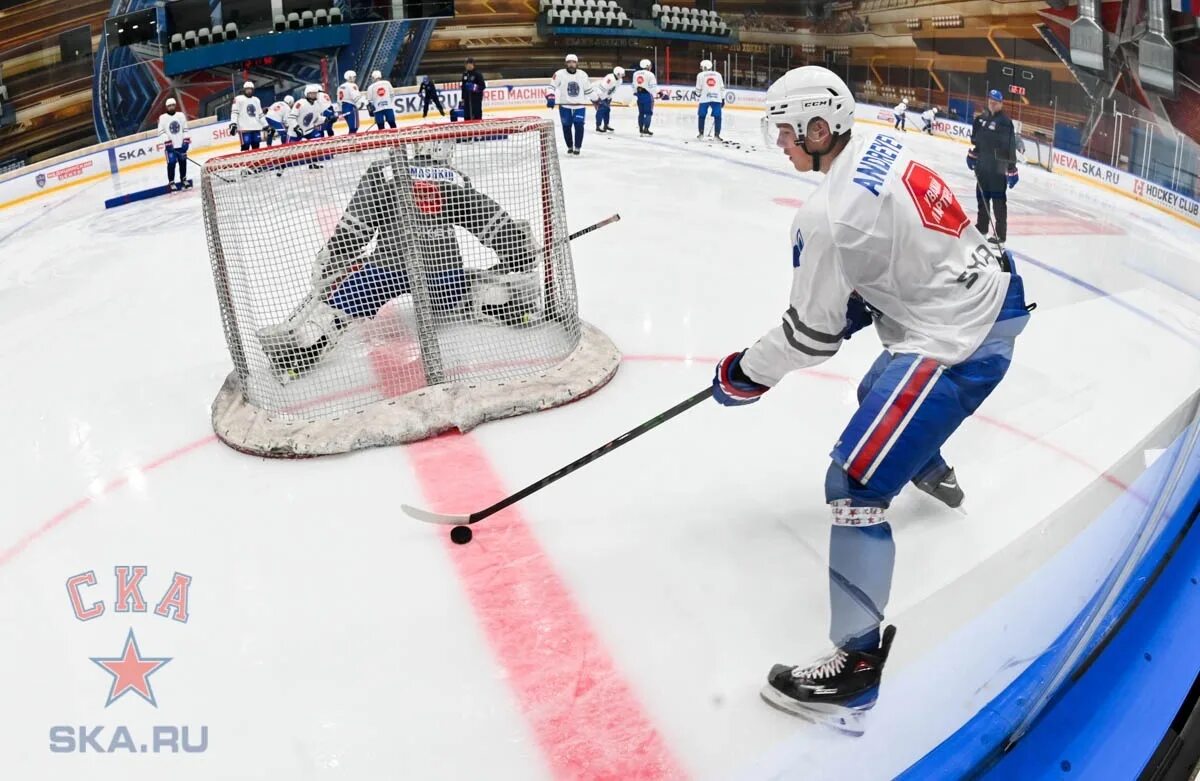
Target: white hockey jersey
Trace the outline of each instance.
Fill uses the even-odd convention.
[[[904,101],[895,106],[892,113],[897,116],[903,114],[907,111],[907,105]]]
[[[723,102],[725,97],[725,86],[722,76],[716,71],[711,70],[700,72],[697,77],[696,88],[699,94],[699,102]]]
[[[357,108],[361,108],[363,97],[357,85],[351,82],[344,82],[339,87],[337,91],[337,97],[339,104],[346,103],[353,105]]]
[[[937,110],[933,108],[929,108],[921,114],[922,119],[927,123],[931,122],[935,119],[937,114]]]
[[[850,293],[856,292],[880,314],[875,328],[888,351],[916,353],[950,366],[964,361],[979,347],[995,321],[1007,294],[1010,276],[999,269],[998,259],[942,178],[933,169],[912,158],[901,140],[879,132],[852,139],[796,216],[791,228],[793,275],[790,304],[780,324],[748,349],[740,365],[752,380],[773,387],[789,372],[818,364],[838,352],[842,339]]]
[[[389,80],[382,79],[372,83],[367,90],[368,107],[372,113],[389,108],[393,108],[391,100],[394,90],[392,85]]]
[[[584,106],[597,99],[595,90],[586,72],[578,68],[574,73],[570,73],[566,68],[558,70],[553,76],[548,89],[553,92],[558,106]]]
[[[635,92],[640,88],[652,93],[657,89],[658,85],[655,75],[650,70],[637,70],[633,76],[632,82]]]
[[[259,98],[255,96],[248,97],[243,94],[239,94],[234,99],[231,111],[231,122],[237,125],[239,132],[261,131],[264,127],[262,106]]]
[[[160,115],[158,126],[159,140],[165,143],[169,140],[176,149],[190,142],[187,120],[181,111],[177,111],[173,114],[164,113]]]
[[[319,96],[315,101],[310,103],[305,97],[295,101],[289,114],[286,127],[291,135],[305,137],[324,122],[323,110],[328,106],[328,100],[323,107],[322,100]]]
[[[282,125],[286,126],[287,120],[292,107],[283,101],[278,101],[270,105],[266,113],[266,119],[277,122]]]
[[[620,84],[614,75],[610,73],[594,84],[593,86],[597,99],[604,100],[612,99]]]

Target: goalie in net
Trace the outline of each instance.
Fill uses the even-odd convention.
[[[474,187],[469,176],[451,164],[454,140],[432,140],[412,144],[407,161],[417,219],[426,289],[432,314],[442,320],[468,317],[509,327],[529,326],[542,317],[542,278],[536,266],[541,251],[528,220],[514,219],[500,203]],[[281,383],[299,377],[319,363],[353,321],[374,317],[383,306],[399,296],[415,293],[409,270],[412,260],[401,252],[382,251],[380,238],[388,235],[397,218],[395,200],[397,177],[391,161],[378,159],[367,168],[333,232],[315,260],[312,289],[288,320],[259,330],[259,341]],[[489,269],[465,269],[463,252],[454,227],[467,230],[482,245],[496,253],[497,262]]]

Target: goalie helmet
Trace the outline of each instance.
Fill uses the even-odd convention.
[[[852,94],[842,79],[828,69],[818,66],[804,66],[790,71],[773,83],[767,91],[765,113],[761,121],[764,140],[769,146],[776,146],[779,139],[779,127],[784,126],[792,128],[798,144],[804,146],[812,121],[822,118],[828,124],[830,133],[837,137],[850,132],[854,121],[855,102]],[[819,170],[819,155],[814,155],[814,170]]]
[[[702,71],[709,71],[713,69],[713,64],[711,60],[705,59],[700,62],[700,67]]]

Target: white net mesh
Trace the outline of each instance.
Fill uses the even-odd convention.
[[[523,412],[507,397],[501,410],[489,410],[495,389],[520,378],[556,378],[561,390],[539,388],[540,397],[517,406],[535,409],[569,400],[607,380],[616,366],[577,359],[581,348],[617,354],[598,331],[583,340],[552,124],[547,120],[518,118],[377,132],[309,141],[218,158],[205,164],[202,181],[206,230],[225,332],[235,369],[213,412],[219,434],[237,448],[270,453],[330,452],[415,439],[467,421]],[[432,388],[455,396],[456,420],[432,420],[419,431],[372,414],[371,430],[354,431],[350,447],[324,450],[313,427],[341,441],[366,409],[412,397],[428,400]],[[293,434],[304,428],[308,444],[298,449]],[[560,371],[563,364],[585,371],[586,377]],[[259,431],[232,436],[234,428]]]

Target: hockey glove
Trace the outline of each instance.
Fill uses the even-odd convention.
[[[238,134],[238,127],[236,123],[231,123],[229,127],[229,131],[230,135],[235,136]]]
[[[746,376],[740,365],[740,361],[744,354],[745,350],[729,355],[717,365],[713,382],[713,397],[723,406],[740,406],[753,403],[770,388],[759,384]]]
[[[1015,187],[1020,179],[1016,167],[1010,167],[1007,171],[1007,178],[1008,188],[1011,189]]]
[[[874,320],[874,313],[858,293],[852,293],[848,299],[845,326],[841,335],[843,339],[850,339],[853,334],[862,329],[873,324]]]
[[[556,103],[556,99],[554,95],[548,95],[546,98],[548,108],[554,108]]]
[[[974,150],[970,150],[967,155],[967,167],[972,171],[976,171],[977,159],[977,154]]]
[[[167,150],[172,150],[173,148],[173,142],[169,139],[165,141],[164,148]]]
[[[180,154],[186,156],[190,146],[190,140],[185,139],[183,144],[179,150]]]

